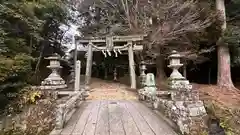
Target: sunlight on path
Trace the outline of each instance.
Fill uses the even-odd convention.
[[[109,100],[115,99],[116,100],[126,99],[127,100],[137,99],[136,91],[131,91],[128,86],[124,85],[125,84],[116,83],[99,79],[94,79],[96,78],[92,79],[92,82],[90,86],[91,88],[90,96],[86,99],[92,100],[96,99]]]

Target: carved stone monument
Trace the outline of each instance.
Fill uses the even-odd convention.
[[[146,76],[146,80],[143,82],[145,82],[144,84],[144,88],[139,90],[139,99],[142,100],[147,99],[151,101],[156,97],[156,93],[157,89],[156,85],[155,80],[154,74],[150,73],[149,72]]]
[[[45,79],[41,82],[41,89],[51,90],[62,89],[67,87],[67,85],[66,85],[64,80],[61,77],[58,72],[58,70],[62,68],[60,65],[60,56],[56,53],[51,56],[45,59],[51,60],[50,61],[50,65],[46,67],[52,70],[51,74]]]

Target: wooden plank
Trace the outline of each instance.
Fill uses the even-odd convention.
[[[120,102],[116,101],[109,101],[108,103],[109,119],[110,131],[110,135],[125,135],[125,132],[123,127],[122,118],[121,120],[124,108],[122,108],[118,103]]]
[[[129,111],[135,122],[141,134],[142,135],[155,135],[155,134],[149,126],[148,124],[138,111],[129,101],[125,101],[126,109],[129,110]],[[160,135],[162,135],[161,133]]]
[[[61,135],[69,135],[71,134],[75,127],[75,124],[76,126],[78,120],[85,110],[86,109],[87,109],[92,106],[90,104],[89,102],[86,102],[82,104],[83,105],[78,106],[78,110],[75,112],[66,125],[61,132]]]
[[[145,35],[130,35],[128,36],[114,36],[112,37],[114,42],[120,42],[135,41],[139,41],[143,40],[144,36],[147,36]],[[106,42],[106,37],[83,37],[85,38],[80,38],[78,41],[78,42],[83,43],[87,43],[91,42],[93,43]]]
[[[103,39],[88,39],[90,40],[86,39],[81,39],[83,40],[78,40],[78,42],[83,43],[90,43],[88,42],[97,43],[101,43],[102,42],[103,43],[107,40]]]
[[[101,105],[99,110],[97,124],[96,128],[95,135],[107,135],[111,134],[109,132],[109,121],[108,106],[108,101],[104,100],[102,102],[101,100]]]
[[[116,42],[117,41],[121,41],[119,42],[124,41],[138,41],[143,40],[143,39],[145,35],[131,35],[127,36],[113,36],[113,40]]]
[[[126,135],[141,135],[141,134],[133,118],[130,113],[126,107],[125,103],[121,101],[120,100],[119,104],[122,109],[123,107],[122,121],[123,125]]]
[[[138,51],[143,50],[143,45],[134,45],[133,48],[134,51]],[[124,51],[128,50],[128,47],[121,49],[122,47],[124,46],[114,46],[114,49],[119,49],[122,51]],[[99,51],[104,50],[107,48],[104,46],[102,47],[98,47],[98,49],[94,48],[93,47],[93,51]]]
[[[95,133],[97,122],[98,117],[99,109],[101,105],[101,101],[99,101],[93,108],[91,114],[90,112],[89,118],[87,122],[86,126],[82,135],[94,135]]]
[[[70,134],[73,135],[81,135],[83,132],[85,128],[86,124],[91,112],[94,107],[99,101],[91,101],[89,105],[85,110],[84,108],[84,111],[78,120],[76,124],[72,133]],[[68,134],[63,134],[66,135]]]
[[[131,101],[132,105],[139,111],[142,116],[146,121],[151,128],[155,133],[157,135],[177,135],[176,131],[175,133],[174,131],[165,121],[155,114],[152,110],[140,103],[136,101]]]

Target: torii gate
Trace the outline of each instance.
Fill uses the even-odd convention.
[[[108,54],[110,57],[111,55],[111,51],[114,51],[116,58],[119,52],[120,55],[122,50],[128,50],[129,66],[130,75],[131,81],[131,87],[132,89],[136,89],[136,76],[135,72],[134,55],[134,51],[142,51],[143,49],[143,45],[137,45],[133,43],[137,41],[142,41],[144,37],[144,35],[132,35],[130,36],[108,36],[104,38],[94,37],[85,38],[78,40],[81,43],[87,43],[88,45],[87,60],[85,78],[85,85],[88,87],[90,83],[91,76],[92,64],[93,51],[103,51],[102,52],[106,58]],[[123,42],[128,43],[123,46],[114,46],[114,42],[115,44],[117,42]],[[107,45],[103,47],[102,47],[94,45],[94,43],[104,43]]]

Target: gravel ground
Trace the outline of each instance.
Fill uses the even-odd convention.
[[[98,99],[105,100],[128,100],[137,99],[136,91],[131,91],[129,87],[129,86],[115,82],[107,81],[99,79],[92,78],[91,82],[92,82],[90,86],[91,90],[90,95],[87,99],[92,100],[100,100]]]

